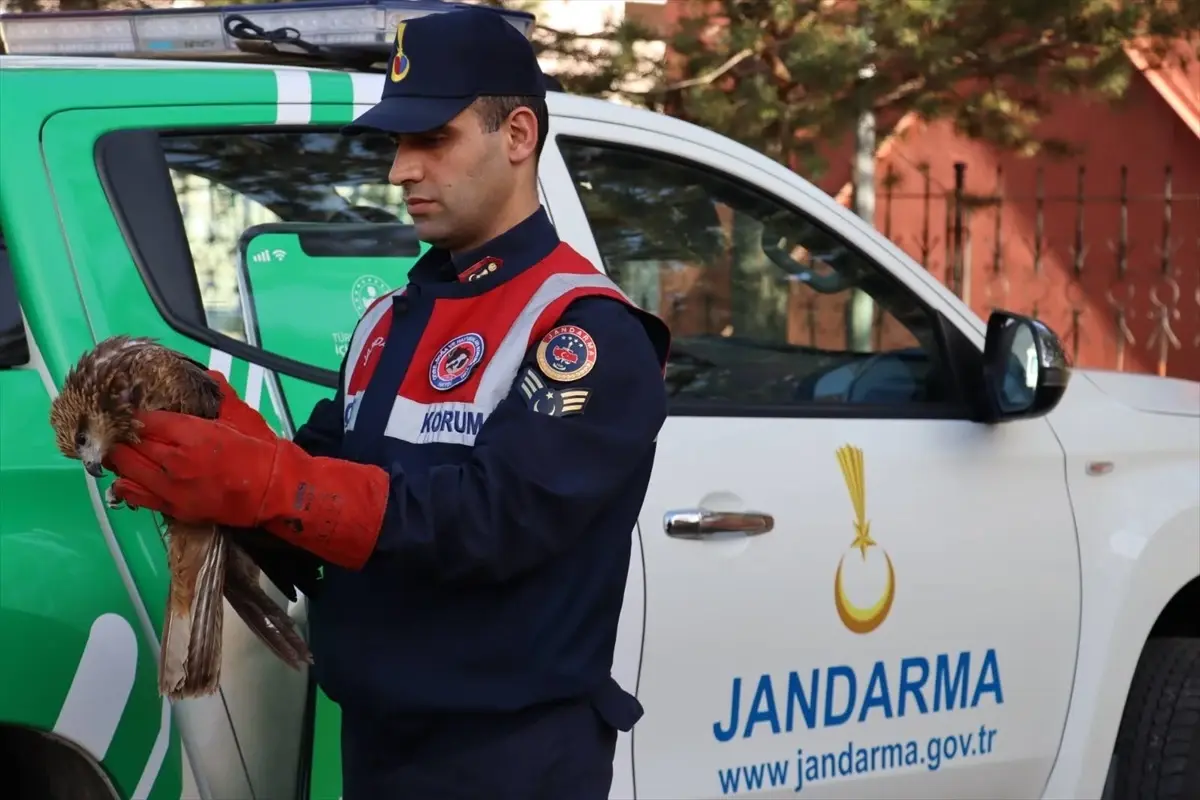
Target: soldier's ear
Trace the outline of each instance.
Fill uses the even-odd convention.
[[[508,137],[508,152],[510,161],[515,164],[521,163],[535,156],[539,134],[537,116],[528,106],[518,106],[509,116],[507,121]]]

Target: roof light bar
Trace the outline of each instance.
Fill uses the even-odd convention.
[[[236,55],[244,53],[236,37],[229,36],[224,22],[232,15],[240,15],[268,31],[291,27],[307,44],[333,46],[389,46],[398,22],[469,5],[443,0],[302,0],[298,2],[121,11],[20,13],[0,14],[0,40],[8,54],[65,55],[154,55],[174,57]],[[527,37],[531,36],[535,18],[527,12],[495,9]]]

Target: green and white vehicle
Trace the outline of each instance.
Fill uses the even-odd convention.
[[[672,327],[671,414],[660,435],[656,468],[637,530],[613,673],[646,706],[646,717],[618,742],[612,798],[692,800],[733,795],[880,798],[1194,798],[1200,795],[1200,384],[1148,376],[1071,370],[1053,333],[1036,321],[999,312],[986,322],[891,243],[799,176],[725,138],[661,115],[553,91],[550,139],[541,161],[541,197],[561,235]],[[379,98],[388,48],[399,20],[449,8],[436,0],[331,0],[215,9],[0,16],[7,55],[0,57],[0,764],[0,795],[41,800],[336,800],[340,795],[337,707],[228,615],[221,693],[171,705],[156,694],[157,650],[166,586],[164,549],[153,514],[106,508],[101,497],[112,476],[96,479],[56,451],[47,410],[70,365],[100,339],[119,333],[153,336],[222,372],[286,436],[332,388],[351,330],[368,302],[402,283],[423,249],[386,174],[394,151],[387,138],[342,138],[338,129]],[[877,329],[865,348],[847,345],[844,304],[854,291],[873,300]],[[505,12],[528,35],[533,17]],[[288,609],[304,630],[304,598]]]

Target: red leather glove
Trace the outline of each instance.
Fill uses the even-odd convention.
[[[372,553],[386,508],[390,481],[388,474],[378,467],[337,459],[310,456],[289,440],[272,435],[269,439],[251,437],[222,422],[162,410],[138,414],[142,426],[139,444],[113,446],[108,458],[119,479],[113,483],[113,493],[130,505],[154,509],[186,522],[213,523],[242,528],[261,527],[293,545],[306,549],[326,561],[351,569],[361,568]]]
[[[205,370],[206,374],[217,383],[221,401],[218,412],[218,420],[246,435],[265,442],[273,442],[278,438],[259,412],[243,401],[229,383],[224,373],[214,370]],[[114,492],[131,508],[147,507],[160,511],[161,499],[151,498],[144,488],[135,485],[130,481],[117,481],[121,486],[114,486]],[[112,462],[111,458],[106,458],[102,465],[111,472],[118,472]],[[128,500],[121,496],[122,491],[128,496]],[[137,504],[146,500],[146,506]]]
[[[225,375],[217,370],[207,370],[206,373],[218,383],[222,399],[218,419],[244,434],[263,441],[273,441],[278,438],[259,412],[243,401],[229,383]]]

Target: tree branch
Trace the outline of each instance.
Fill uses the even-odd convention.
[[[709,85],[716,81],[742,62],[754,54],[753,50],[747,48],[740,51],[716,68],[700,76],[653,88],[640,94],[649,94],[667,92],[704,85]]]

